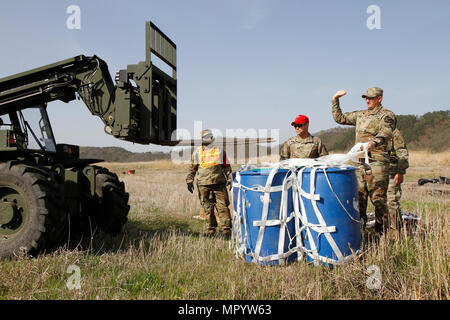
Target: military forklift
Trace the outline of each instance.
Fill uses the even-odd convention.
[[[42,252],[48,252],[68,240],[70,235],[92,236],[103,232],[114,236],[121,232],[129,212],[129,195],[117,175],[96,164],[102,159],[80,159],[80,148],[76,145],[56,143],[47,110],[47,104],[58,99],[66,103],[80,98],[92,114],[102,119],[105,132],[119,139],[141,144],[175,145],[171,138],[176,128],[177,99],[176,46],[164,33],[151,22],[146,22],[146,59],[117,72],[113,83],[106,62],[94,55],[90,57],[81,55],[42,67],[0,79],[0,258],[13,257],[22,253],[34,256]],[[168,74],[154,64],[151,58],[156,56],[162,63],[172,68],[172,75]]]

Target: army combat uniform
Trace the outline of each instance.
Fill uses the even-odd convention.
[[[287,140],[282,146],[280,152],[280,159],[284,160],[292,158],[316,158],[322,156],[328,155],[328,152],[325,146],[322,142],[320,138],[309,135],[307,138],[303,139],[298,136],[295,136]]]
[[[388,205],[391,222],[391,226],[397,229],[402,227],[402,220],[400,206],[400,199],[402,194],[401,185],[396,186],[394,180],[396,174],[405,174],[406,170],[409,166],[409,155],[404,138],[399,130],[395,129],[393,132],[393,138],[389,144],[390,156],[389,179],[389,184],[387,194]]]
[[[199,215],[193,217],[201,220],[205,220],[206,219],[205,212],[203,208],[203,206],[202,205],[199,211]],[[202,203],[202,199],[198,184],[197,183],[198,196],[200,203],[201,205]],[[217,210],[214,204],[214,213],[217,221],[218,217]],[[215,204],[215,197],[213,193],[210,194],[211,202],[212,200]]]
[[[205,219],[207,223],[208,230],[211,234],[217,226],[217,221],[214,212],[216,206],[218,214],[220,227],[224,230],[225,234],[231,230],[231,220],[229,208],[229,200],[228,196],[227,183],[230,183],[231,175],[231,167],[223,150],[211,143],[211,145],[198,147],[192,154],[191,163],[186,180],[187,183],[193,183],[196,175],[198,189],[200,196],[200,201],[205,213]]]
[[[387,205],[387,191],[389,180],[389,160],[388,143],[391,141],[396,124],[396,118],[394,113],[381,106],[370,109],[352,112],[342,113],[338,99],[332,99],[332,112],[334,120],[339,124],[355,126],[356,134],[355,143],[365,143],[373,141],[376,145],[373,151],[369,152],[369,162],[371,167],[371,171],[366,172],[362,165],[357,169],[359,204],[359,212],[364,221],[367,222],[367,217],[366,213],[369,196],[375,208],[375,215],[376,219],[375,226],[376,231],[380,232],[389,227],[389,217]]]

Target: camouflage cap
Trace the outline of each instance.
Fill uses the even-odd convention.
[[[205,140],[211,140],[213,139],[213,135],[212,130],[208,129],[206,129],[201,131],[201,138]]]
[[[380,88],[376,87],[372,87],[367,89],[366,94],[362,95],[362,98],[373,98],[378,96],[382,96],[383,94],[383,90]]]

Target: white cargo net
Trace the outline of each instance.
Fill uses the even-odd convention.
[[[322,262],[335,265],[343,263],[351,259],[352,255],[344,256],[330,234],[337,231],[335,226],[327,226],[322,214],[317,205],[321,195],[315,193],[315,175],[318,170],[322,170],[330,188],[336,198],[351,220],[361,223],[348,212],[335,192],[328,177],[326,169],[331,167],[336,168],[349,168],[348,162],[357,162],[364,155],[365,162],[368,166],[368,143],[358,143],[346,154],[334,154],[312,159],[290,159],[275,163],[264,163],[260,165],[247,164],[237,171],[233,187],[238,188],[237,201],[232,201],[238,205],[233,210],[233,229],[231,246],[235,249],[236,255],[241,257],[248,256],[252,257],[252,263],[268,263],[275,260],[282,265],[291,254],[298,251],[298,260],[302,259],[306,253],[313,261],[314,265],[318,265]],[[260,192],[264,194],[260,197],[263,203],[261,220],[252,222],[254,227],[259,227],[255,248],[251,251],[248,237],[247,222],[247,206],[246,191]],[[248,186],[242,186],[240,172],[263,167],[271,169],[265,186],[258,185]],[[280,225],[278,248],[277,254],[262,256],[261,251],[266,227]],[[268,216],[271,192],[279,192],[282,191],[279,216],[279,220],[268,220]],[[318,232],[317,239],[323,234],[333,250],[333,258],[320,256],[311,230]],[[314,224],[308,222],[303,198],[310,200],[319,224]],[[305,192],[302,188],[302,179],[303,171],[307,168],[311,168],[310,175],[310,193]],[[272,186],[272,182],[279,169],[287,169],[282,185]],[[288,213],[288,189],[292,189],[294,211]],[[285,246],[286,232],[289,240],[288,249],[292,244],[293,240],[296,239],[296,245],[285,252]],[[288,224],[293,218],[295,222],[295,234],[290,234]],[[311,249],[307,249],[302,240],[301,234],[304,230]]]

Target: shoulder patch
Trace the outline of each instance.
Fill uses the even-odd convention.
[[[392,117],[388,116],[387,115],[384,119],[385,122],[389,124],[393,124],[394,123],[394,119]]]
[[[395,143],[397,146],[404,145],[405,143],[403,137],[399,135],[396,135],[394,138]]]

